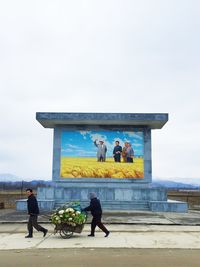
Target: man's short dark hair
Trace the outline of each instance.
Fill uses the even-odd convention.
[[[117,142],[119,144],[120,143],[117,139],[117,141],[114,142]]]
[[[33,190],[31,188],[27,188],[26,191],[30,191],[32,194]]]

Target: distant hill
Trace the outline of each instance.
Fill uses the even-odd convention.
[[[32,181],[36,183],[43,181],[45,182],[47,180],[41,179],[34,179],[23,177],[19,177],[13,174],[7,173],[0,173],[0,182],[20,182],[24,181],[28,182]]]
[[[189,183],[189,179],[188,178],[188,183],[185,183],[181,181],[180,182],[168,180],[155,179],[155,181],[154,179],[151,186],[156,188],[158,187],[172,189],[199,189],[200,187],[200,183],[198,183],[195,179],[195,183],[194,181],[191,181],[191,183]]]
[[[200,189],[200,178],[174,178],[166,179],[158,178],[154,178],[152,183],[151,186],[153,188],[162,187],[160,188],[178,189],[182,188],[183,189]],[[4,173],[0,174],[0,183],[13,183],[19,186],[23,183],[25,185],[33,186],[33,188],[39,186],[49,186],[52,184],[52,180],[34,179],[35,180],[26,179],[21,177],[21,178],[15,175],[7,173]]]

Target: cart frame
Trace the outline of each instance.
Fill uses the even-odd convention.
[[[54,233],[55,235],[58,231],[60,235],[63,239],[67,239],[71,237],[72,237],[73,233],[79,233],[79,235],[82,231],[84,227],[84,224],[80,225],[73,226],[69,225],[66,223],[62,223],[60,224],[56,224],[55,226]]]

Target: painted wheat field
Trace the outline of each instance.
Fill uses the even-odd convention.
[[[77,157],[79,158],[71,157],[61,157],[61,177],[64,178],[144,178],[144,163],[143,158],[134,158],[134,163],[125,163],[123,162],[119,163],[115,163],[112,158],[107,158],[105,162],[97,162],[96,158],[86,158]]]

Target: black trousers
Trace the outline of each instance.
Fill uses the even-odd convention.
[[[107,234],[109,232],[106,227],[105,227],[101,221],[101,216],[94,216],[91,223],[91,235],[94,235],[96,226],[98,226],[103,232]]]
[[[115,154],[114,157],[115,162],[121,162],[121,155],[119,154]]]
[[[127,162],[129,163],[133,163],[133,158],[129,157],[127,157]]]
[[[103,157],[104,156],[99,156],[97,160],[99,161],[97,162],[105,162],[105,158],[106,160],[105,156]]]
[[[46,229],[39,225],[37,221],[38,217],[38,215],[31,215],[29,216],[29,220],[27,226],[27,228],[30,236],[31,235],[32,237],[33,233],[33,227],[38,231],[44,232]]]

